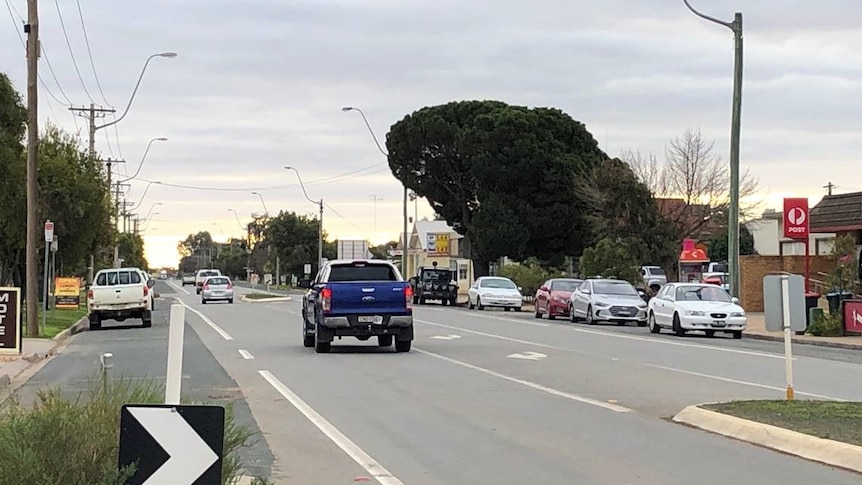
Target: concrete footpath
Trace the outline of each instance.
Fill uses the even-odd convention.
[[[854,350],[862,350],[862,336],[827,337],[823,337],[808,335],[797,335],[793,334],[792,341],[795,344],[804,344]],[[749,338],[773,341],[784,341],[784,332],[770,332],[765,329],[764,313],[748,313],[747,328],[743,335]]]
[[[18,355],[0,355],[0,405],[4,401],[45,365],[49,360],[57,354],[59,349],[67,343],[70,337],[88,328],[88,321],[85,317],[51,339],[43,338],[24,338],[22,342],[22,352]]]

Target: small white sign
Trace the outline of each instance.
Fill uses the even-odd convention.
[[[54,236],[54,223],[49,220],[45,222],[44,226],[45,242],[50,244],[53,240]]]
[[[306,275],[310,275],[312,270],[312,265],[308,263],[307,262],[304,266],[304,274]]]

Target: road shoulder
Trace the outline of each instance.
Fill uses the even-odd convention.
[[[689,406],[673,417],[674,422],[686,425],[810,460],[862,473],[862,447],[828,439],[821,438],[775,426],[744,419],[718,412],[704,409],[702,404]]]

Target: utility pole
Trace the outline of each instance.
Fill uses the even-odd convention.
[[[372,202],[373,200],[374,208],[374,230],[375,236],[376,238],[377,228],[377,202],[384,200],[376,195],[370,195]]]
[[[733,32],[734,44],[734,63],[730,152],[730,195],[728,221],[728,266],[730,293],[732,297],[739,297],[740,289],[739,246],[739,195],[740,143],[743,71],[743,16],[741,12],[736,12],[732,22],[727,22],[701,13],[693,8],[688,0],[683,0],[687,8],[697,16],[714,23],[725,26]]]
[[[26,273],[26,311],[28,336],[33,337],[39,336],[38,307],[38,273],[37,250],[38,226],[36,206],[38,157],[39,134],[38,127],[38,60],[40,53],[38,2],[34,0],[28,0],[28,20],[23,30],[27,35],[26,53],[27,63],[27,81],[28,139],[26,180],[27,188],[26,192],[27,220],[26,251],[25,259]]]
[[[827,193],[828,196],[832,196],[833,194],[833,189],[838,187],[831,182],[830,182],[822,188],[826,188],[828,192]]]

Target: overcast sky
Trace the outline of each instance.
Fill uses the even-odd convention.
[[[152,203],[160,202],[146,235],[150,260],[155,264],[176,264],[176,242],[190,232],[209,229],[217,239],[241,235],[231,208],[244,220],[264,209],[252,190],[260,190],[270,213],[286,210],[312,214],[317,208],[306,200],[286,164],[299,168],[310,197],[327,201],[324,226],[335,237],[364,236],[377,242],[397,238],[401,223],[401,191],[357,113],[340,111],[346,104],[362,108],[381,141],[392,124],[419,107],[466,99],[496,99],[515,104],[559,107],[583,123],[612,157],[625,148],[661,153],[666,142],[689,127],[699,127],[727,159],[733,60],[731,30],[692,16],[681,0],[434,0],[259,0],[243,2],[219,0],[152,0],[145,2],[79,0],[99,83],[93,74],[76,1],[41,1],[42,79],[40,117],[86,136],[86,121],[71,115],[68,104],[113,106],[122,113],[146,58],[157,52],[177,51],[177,59],[153,59],[127,117],[112,129],[99,130],[96,145],[104,157],[126,158],[121,175],[134,173],[150,138],[167,137],[169,142],[155,142],[128,196],[138,203],[149,180],[163,183],[151,186],[139,209],[145,216]],[[858,157],[862,144],[862,30],[862,2],[843,0],[692,0],[693,6],[727,21],[744,8],[746,39],[741,161],[759,180],[767,206],[779,208],[780,197],[791,195],[819,198],[830,180],[842,191],[862,190]],[[0,66],[22,93],[27,85],[19,14],[26,17],[26,0],[4,0],[13,9],[0,24]],[[218,191],[173,187],[168,184],[229,189]],[[418,204],[419,217],[431,214],[426,205]],[[77,66],[78,74],[61,24],[62,19]]]

